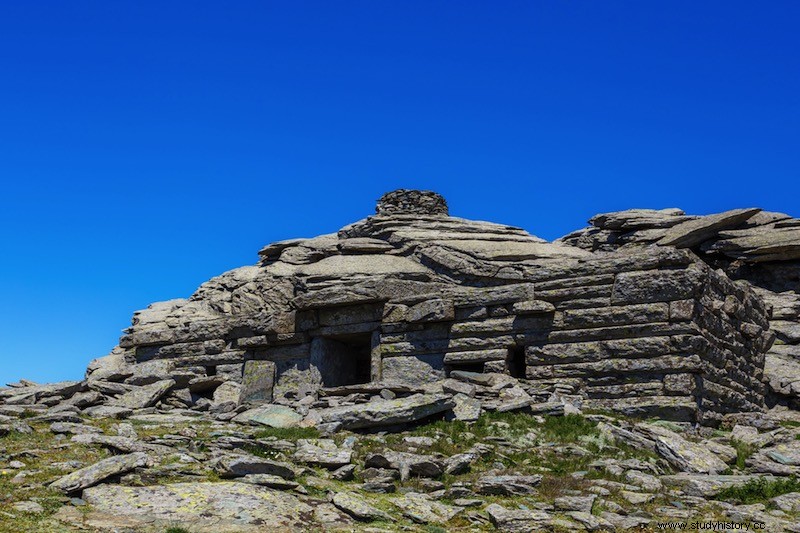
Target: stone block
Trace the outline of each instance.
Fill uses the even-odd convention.
[[[272,401],[276,374],[276,364],[271,361],[260,361],[252,360],[244,362],[240,403],[248,405],[266,403]]]

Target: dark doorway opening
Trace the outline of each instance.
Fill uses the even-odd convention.
[[[509,358],[508,365],[511,376],[520,379],[526,379],[526,367],[525,350],[524,346],[515,346],[509,349]]]
[[[333,387],[367,383],[371,382],[372,350],[372,335],[368,334],[348,335],[313,339],[312,348],[312,362],[319,369],[324,387]]]
[[[475,363],[466,363],[454,364],[448,365],[447,370],[448,377],[452,371],[460,371],[478,373],[484,373],[485,369],[485,363],[481,362]]]

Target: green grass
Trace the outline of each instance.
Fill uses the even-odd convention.
[[[746,461],[758,448],[755,446],[739,441],[733,440],[732,444],[736,450],[737,454],[736,463],[736,467],[741,470],[744,470],[746,467]]]
[[[557,417],[547,417],[542,427],[543,432],[543,436],[561,443],[574,443],[579,442],[579,437],[585,437],[598,436],[599,432],[595,423],[578,414],[568,414],[568,415]]]
[[[259,430],[254,435],[255,438],[268,438],[272,437],[283,440],[295,441],[299,439],[313,439],[320,438],[320,433],[316,428],[310,427],[302,427],[276,428],[268,427]]]
[[[763,503],[777,496],[793,492],[800,492],[800,481],[796,477],[784,478],[786,479],[770,480],[764,478],[760,478],[749,481],[743,485],[739,485],[727,488],[721,491],[714,499],[733,502],[745,504]]]
[[[780,424],[782,427],[789,428],[796,428],[800,427],[800,422],[791,420],[784,420],[786,421],[781,421]]]
[[[163,532],[166,533],[190,533],[190,531],[182,527],[178,527],[174,526],[176,527],[169,527]]]

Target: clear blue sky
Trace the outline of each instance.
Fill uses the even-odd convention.
[[[47,381],[81,378],[87,361],[110,351],[134,311],[158,300],[189,296],[201,282],[225,270],[255,262],[257,249],[274,240],[327,233],[371,213],[377,196],[397,187],[433,189],[445,194],[455,215],[517,224],[540,236],[553,239],[581,226],[594,213],[633,207],[679,207],[696,214],[754,205],[800,215],[800,3],[791,1],[568,1],[427,1],[219,2],[0,1],[0,246],[0,382],[23,378]]]

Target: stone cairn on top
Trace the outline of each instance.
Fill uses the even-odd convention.
[[[448,216],[448,209],[446,201],[440,194],[430,191],[425,191],[401,189],[386,193],[381,197],[376,206],[376,213],[380,215],[407,214],[441,215]]]
[[[631,529],[661,518],[683,520],[708,511],[709,500],[728,487],[752,480],[771,484],[777,476],[800,475],[800,222],[799,218],[752,208],[694,217],[678,209],[624,211],[593,216],[588,227],[549,243],[517,227],[450,217],[445,199],[434,192],[402,189],[384,194],[372,215],[328,235],[275,242],[260,250],[258,264],[234,269],[203,283],[191,297],[155,303],[136,313],[112,353],[91,362],[83,380],[41,385],[23,380],[0,389],[0,435],[33,435],[45,424],[60,438],[52,448],[112,449],[113,455],[89,465],[52,459],[37,441],[35,453],[0,445],[0,461],[19,471],[12,482],[22,492],[42,486],[41,470],[27,471],[21,459],[39,458],[71,472],[46,478],[47,489],[80,496],[93,507],[88,514],[64,505],[57,515],[59,522],[116,531],[179,523],[201,530],[239,531],[353,528],[354,520],[443,524],[462,516],[473,528],[511,531]],[[775,509],[722,502],[712,512],[737,520],[769,520],[769,531],[796,531],[800,493],[772,499]],[[527,414],[530,426],[521,434],[497,416],[480,438],[481,423],[453,437],[408,435],[396,442],[370,432],[398,432],[437,418],[470,423],[505,412]],[[537,484],[558,474],[545,466],[567,458],[577,464],[566,485],[575,491],[522,509],[496,498],[539,498]],[[585,440],[555,443],[542,418],[582,414],[591,427]],[[264,438],[255,428],[305,428],[333,438]],[[152,428],[181,428],[141,438],[126,420]],[[44,512],[33,498],[13,504],[15,512]],[[147,481],[160,476],[184,477],[175,487]],[[386,502],[369,499],[372,493],[392,494],[399,483],[404,490]],[[308,496],[309,488],[328,491],[327,501]],[[200,482],[211,472],[228,482]],[[350,492],[333,482],[358,482]],[[96,420],[120,419],[113,427]]]

